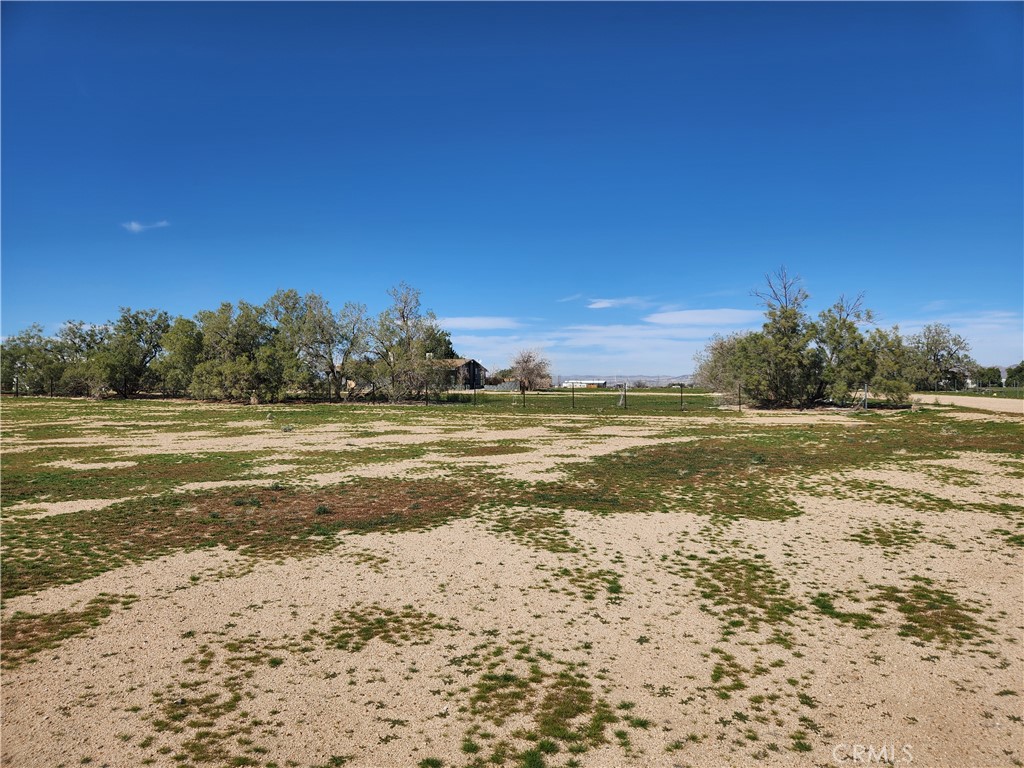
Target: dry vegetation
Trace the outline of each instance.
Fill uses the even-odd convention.
[[[914,765],[1021,765],[1024,760],[1021,548],[1024,543],[1024,433],[1020,417],[932,407],[912,411],[720,412],[708,397],[689,397],[682,411],[672,397],[636,396],[629,411],[579,393],[575,411],[562,399],[424,407],[214,406],[193,403],[6,400],[3,404],[3,542],[2,577],[3,765],[15,766],[583,766],[853,765],[858,744]]]

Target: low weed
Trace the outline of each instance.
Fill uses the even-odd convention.
[[[982,610],[958,599],[954,594],[935,586],[929,578],[918,576],[911,576],[911,587],[904,589],[894,586],[876,586],[872,600],[878,603],[893,605],[903,616],[905,621],[899,628],[899,635],[917,638],[925,642],[934,642],[944,647],[960,645],[969,640],[975,639],[987,629],[975,618]]]
[[[2,665],[4,669],[13,669],[42,651],[55,648],[70,638],[81,635],[98,626],[113,613],[114,608],[128,609],[139,597],[130,594],[120,595],[102,593],[87,603],[83,609],[78,611],[61,610],[53,613],[37,614],[17,612],[2,624]]]
[[[455,621],[443,621],[433,614],[419,611],[409,604],[398,610],[393,610],[376,603],[364,607],[357,603],[353,608],[335,613],[334,622],[328,631],[321,634],[328,645],[352,653],[358,652],[375,639],[394,645],[420,645],[430,643],[437,631],[455,631],[460,628]],[[308,634],[306,640],[317,634],[315,630]]]

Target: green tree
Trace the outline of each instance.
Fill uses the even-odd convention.
[[[809,296],[800,284],[800,278],[789,276],[785,267],[781,267],[774,275],[766,275],[766,288],[753,292],[766,307],[766,319],[761,332],[748,334],[741,339],[737,347],[743,389],[758,403],[770,407],[789,407],[809,404],[820,394],[823,366],[820,351],[811,345],[815,337],[815,326],[809,319],[804,308]]]
[[[962,336],[953,333],[947,325],[935,323],[924,326],[919,334],[912,336],[909,343],[914,352],[915,360],[915,385],[920,390],[932,390],[944,387],[956,390],[964,387],[967,379],[978,366],[970,356],[970,345]]]
[[[34,324],[4,341],[0,361],[3,389],[20,394],[24,393],[53,396],[61,393],[61,380],[71,361],[68,347],[60,338],[46,337],[40,325]]]
[[[459,357],[453,346],[450,333],[444,330],[434,323],[429,323],[425,331],[424,347],[427,354],[431,355],[434,359],[443,360],[448,360],[455,359]]]
[[[1006,374],[1006,387],[1024,387],[1024,359],[1018,365],[1007,367]]]
[[[203,339],[202,361],[196,365],[191,386],[192,394],[198,398],[247,400],[252,399],[277,400],[284,392],[286,359],[278,343],[278,331],[272,324],[266,308],[239,300],[237,308],[225,301],[217,310],[203,310],[196,315]]]
[[[353,361],[365,350],[367,327],[366,310],[364,305],[348,302],[335,314],[326,299],[313,292],[301,297],[294,291],[279,291],[268,303],[286,347],[302,371],[298,376],[293,375],[292,380],[304,380],[314,387],[319,381],[327,384],[329,400],[336,394],[340,397],[344,381],[354,373]]]
[[[441,390],[446,379],[447,368],[439,363],[434,351],[438,349],[444,354],[444,332],[440,330],[433,312],[424,312],[421,307],[420,292],[403,282],[387,291],[392,300],[391,306],[380,314],[369,330],[369,351],[372,358],[374,383],[389,400],[396,401],[417,397],[427,392]]]
[[[65,395],[101,397],[109,389],[106,368],[98,362],[100,354],[106,345],[111,333],[111,326],[88,324],[82,321],[69,321],[62,326],[58,333],[58,338],[67,356],[68,364],[61,378],[60,388]]]
[[[164,393],[173,396],[179,396],[185,393],[190,387],[195,368],[201,358],[203,347],[203,336],[198,324],[193,320],[178,316],[161,339],[162,353],[153,363],[153,370]]]
[[[911,390],[909,383],[918,371],[918,354],[904,344],[897,327],[889,331],[877,329],[866,337],[860,326],[874,322],[872,313],[863,307],[863,295],[849,301],[844,295],[813,322],[808,318],[804,308],[809,297],[797,277],[791,277],[783,267],[773,275],[766,276],[766,288],[753,292],[765,305],[765,323],[760,331],[713,337],[697,356],[696,383],[728,395],[740,389],[752,402],[769,407],[807,406],[826,398],[839,403],[849,402],[853,392],[867,386],[895,402],[906,402]]]
[[[870,385],[873,393],[883,397],[890,403],[902,405],[909,403],[912,390],[911,377],[911,352],[904,343],[897,325],[890,330],[877,328],[872,331],[867,342],[874,360],[874,370]]]
[[[822,355],[822,373],[819,396],[823,396],[841,405],[848,403],[851,392],[867,385],[873,377],[875,364],[871,348],[860,329],[860,325],[873,322],[872,312],[863,308],[863,293],[851,302],[843,296],[830,308],[820,313],[814,327],[816,344]]]
[[[146,385],[153,382],[149,377],[151,364],[161,350],[161,339],[171,326],[167,312],[151,309],[134,311],[127,307],[121,307],[119,318],[114,322],[107,338],[94,352],[94,359],[108,386],[121,398],[128,398],[136,394]]]
[[[1003,382],[1002,379],[1002,373],[999,367],[992,366],[988,367],[980,367],[975,371],[974,382],[979,387],[1001,387]]]
[[[278,290],[263,306],[266,320],[273,330],[268,339],[267,346],[272,352],[262,348],[257,355],[280,370],[282,390],[312,393],[322,381],[322,374],[305,363],[301,356],[302,330],[306,309],[303,297],[295,289]]]
[[[22,333],[18,335],[6,338],[0,346],[0,387],[7,392],[13,392],[16,396],[29,392],[26,380],[27,376],[29,348],[22,337]]]
[[[747,333],[738,332],[725,336],[717,334],[712,337],[704,349],[695,356],[696,368],[694,378],[697,385],[720,393],[728,400],[732,400],[744,378],[741,363],[740,348]]]

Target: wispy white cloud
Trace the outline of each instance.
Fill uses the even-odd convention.
[[[971,344],[971,356],[983,365],[1012,365],[1024,359],[1024,317],[1020,312],[1001,310],[984,310],[975,312],[961,312],[900,319],[898,323],[902,334],[908,336],[918,333],[926,324],[939,323],[949,326],[952,331],[963,336]]]
[[[124,229],[134,234],[137,234],[150,229],[167,227],[171,224],[166,220],[162,220],[152,224],[143,224],[136,221],[132,221],[120,224]]]
[[[650,306],[649,300],[639,297],[623,297],[619,298],[595,298],[588,300],[587,309],[602,309],[626,307],[645,307]]]
[[[451,317],[441,318],[437,321],[443,329],[450,330],[510,330],[522,327],[522,323],[513,317],[495,316],[467,316],[465,317]]]
[[[733,288],[728,289],[722,289],[703,293],[698,295],[704,298],[720,298],[727,297],[744,296],[748,295],[749,292]]]
[[[675,309],[663,306],[661,310],[625,323],[605,323],[551,324],[525,318],[489,317],[446,318],[441,325],[453,331],[453,344],[460,353],[479,360],[491,370],[507,366],[514,355],[522,349],[540,349],[551,360],[553,372],[561,375],[580,374],[586,372],[605,375],[669,374],[678,375],[692,372],[694,354],[702,349],[713,334],[760,327],[763,320],[762,311],[731,308],[691,309]],[[650,300],[635,296],[611,299],[591,299],[590,304],[601,303],[601,308],[616,306],[632,307]]]
[[[483,332],[479,333],[453,334],[452,343],[461,354],[475,358],[492,370],[507,366],[515,354],[522,349],[539,349],[551,360],[553,372],[560,375],[581,374],[585,372],[604,375],[657,374],[677,375],[692,372],[694,354],[703,348],[713,329],[706,326],[660,326],[653,324],[601,324],[575,325],[541,329],[528,328],[507,334]]]
[[[559,303],[563,303],[568,302],[575,301],[582,298],[582,294],[578,293],[555,300]]]
[[[643,318],[646,322],[661,325],[700,326],[746,326],[759,324],[763,319],[763,312],[756,310],[748,310],[728,308],[665,311],[652,314]]]
[[[530,318],[488,317],[450,318],[442,323],[453,331],[453,344],[461,354],[478,359],[491,370],[506,367],[517,352],[523,349],[539,349],[551,360],[553,372],[563,376],[589,374],[604,376],[654,374],[678,375],[693,372],[694,354],[702,350],[714,334],[760,328],[764,318],[760,310],[723,307],[704,309],[664,309],[640,316],[634,321],[622,323],[551,324]],[[1018,363],[1024,355],[1024,319],[1018,310],[920,313],[896,318],[904,336],[916,333],[927,323],[942,322],[970,341],[974,358],[984,365],[1004,365]]]

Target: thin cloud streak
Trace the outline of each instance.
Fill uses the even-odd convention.
[[[650,306],[650,302],[646,299],[639,297],[623,297],[619,298],[602,298],[590,299],[587,305],[587,309],[602,309],[626,307],[645,307]]]
[[[714,334],[759,329],[764,319],[761,311],[720,308],[707,310],[683,310],[655,313],[631,323],[549,325],[522,319],[518,328],[479,327],[458,329],[466,332],[453,334],[453,343],[460,353],[478,359],[491,370],[506,367],[517,352],[523,349],[539,349],[551,360],[553,373],[564,376],[588,372],[596,375],[681,374],[692,373],[695,367],[694,354],[702,350]],[[1006,365],[1018,363],[1024,355],[1024,320],[1018,311],[980,311],[951,313],[901,319],[898,324],[904,337],[919,332],[924,325],[934,322],[944,323],[970,341],[974,358],[982,365]]]
[[[920,332],[925,325],[936,323],[948,325],[953,332],[961,335],[971,344],[971,356],[982,365],[1013,365],[1024,359],[1024,318],[1019,312],[1000,310],[987,310],[974,313],[963,312],[904,320],[897,323],[903,336],[909,336]]]
[[[660,325],[739,326],[759,325],[763,320],[763,312],[756,310],[749,310],[726,308],[713,309],[666,311],[652,314],[642,318],[647,322]]]
[[[665,337],[637,338],[621,332],[612,336],[596,334],[589,336],[560,329],[549,333],[513,335],[481,334],[453,335],[453,343],[460,353],[478,360],[492,371],[507,367],[516,353],[524,349],[537,349],[551,361],[552,371],[555,375],[566,376],[588,371],[602,375],[634,375],[638,373],[680,375],[692,372],[694,354],[704,348],[705,340],[684,340]]]
[[[522,323],[513,317],[495,316],[468,316],[466,317],[453,317],[441,318],[437,321],[441,327],[447,330],[510,330],[522,327]]]
[[[162,220],[152,224],[143,224],[134,220],[120,225],[130,233],[137,234],[150,229],[169,227],[170,223],[166,220]]]

